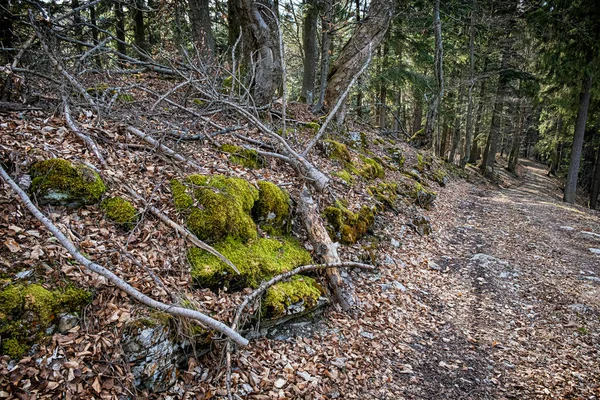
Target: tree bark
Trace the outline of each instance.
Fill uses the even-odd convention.
[[[312,197],[308,189],[304,187],[299,200],[299,212],[302,217],[309,238],[312,243],[318,257],[320,257],[325,264],[339,264],[341,261],[337,251],[338,244],[332,242],[321,218],[318,211],[318,206]],[[327,276],[335,297],[337,301],[345,312],[351,309],[356,305],[356,300],[354,294],[354,289],[349,276],[344,279],[337,268],[327,269]]]
[[[426,118],[425,132],[424,133],[426,144],[433,143],[434,150],[437,154],[441,154],[441,149],[436,151],[441,139],[434,140],[433,134],[435,125],[438,118],[439,110],[444,94],[443,67],[443,50],[442,31],[440,15],[440,0],[434,0],[434,30],[435,42],[434,65],[434,72],[436,80],[437,92],[433,97],[432,101],[428,110]]]
[[[411,134],[413,135],[422,129],[423,112],[422,101],[422,96],[421,96],[413,92],[413,96],[415,101],[413,112],[413,117],[412,130]]]
[[[279,30],[275,18],[276,12],[266,3],[249,0],[228,0],[229,16],[229,40],[232,47],[242,31],[242,60],[241,64],[246,73],[251,93],[255,104],[259,106],[265,105],[271,102],[282,82],[282,68],[279,44]]]
[[[395,7],[395,1],[391,0],[373,0],[370,5],[368,15],[356,29],[352,36],[342,49],[338,57],[334,63],[328,75],[328,82],[325,94],[325,104],[330,107],[334,105],[349,83],[363,66],[365,61],[369,56],[369,47],[376,48],[380,45],[388,29]]]
[[[121,0],[116,0],[114,4],[116,24],[115,25],[117,41],[117,52],[123,55],[127,55],[127,51],[125,29],[125,18],[123,10]],[[125,63],[127,61],[121,57],[121,63]]]
[[[469,156],[469,164],[476,164],[480,157],[481,152],[480,147],[478,143],[481,127],[481,122],[483,117],[484,107],[485,81],[485,80],[481,82],[481,86],[479,98],[479,102],[476,113],[476,120],[473,135],[473,141],[470,149]]]
[[[526,108],[524,104],[519,115],[519,120],[517,125],[513,133],[512,138],[512,143],[508,161],[507,170],[513,173],[516,173],[516,168],[518,161],[523,134],[524,126],[527,119],[525,116]]]
[[[598,209],[598,196],[600,193],[600,145],[597,151],[597,155],[596,159],[594,173],[590,193],[590,209]]]
[[[333,8],[332,0],[325,0],[322,13],[321,20],[322,39],[321,42],[321,55],[319,95],[318,101],[313,110],[316,113],[322,111],[325,103],[325,95],[327,87],[327,79],[329,70],[331,43],[331,32],[333,17],[332,6]]]
[[[473,140],[473,122],[472,124],[473,116],[473,89],[475,85],[474,72],[474,56],[475,22],[475,14],[476,0],[472,0],[471,20],[470,24],[469,45],[469,76],[468,91],[467,108],[466,123],[465,142],[459,167],[464,168],[470,157],[470,151]]]
[[[448,158],[448,162],[454,163],[455,156],[460,142],[461,136],[461,121],[462,105],[464,94],[464,85],[460,85],[459,95],[457,101],[456,112],[454,124],[454,130],[451,147],[450,153]]]
[[[192,35],[199,54],[203,60],[208,64],[212,64],[215,49],[210,16],[209,4],[209,0],[188,0],[189,6],[189,16],[191,24]]]
[[[593,80],[592,76],[589,72],[584,75],[580,96],[579,108],[576,123],[572,148],[571,153],[570,162],[565,185],[563,201],[574,205],[582,151],[590,98],[591,91]]]
[[[509,80],[506,74],[501,74],[499,80],[493,112],[489,135],[486,144],[486,149],[483,156],[483,162],[481,166],[481,171],[485,177],[493,177],[494,166],[501,124],[502,114],[504,106],[504,99],[509,82]],[[508,50],[506,47],[503,52],[501,66],[502,71],[506,70],[509,63],[509,55]]]
[[[304,55],[303,76],[300,99],[300,101],[309,104],[313,104],[315,97],[315,82],[318,56],[317,27],[319,11],[319,7],[316,0],[307,0],[305,7],[305,12],[303,24],[303,51]]]
[[[137,48],[142,51],[147,51],[147,44],[145,36],[144,7],[145,7],[144,0],[135,0],[134,3],[133,13],[134,27],[134,42]]]

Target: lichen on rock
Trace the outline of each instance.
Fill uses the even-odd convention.
[[[367,188],[367,192],[372,196],[380,203],[384,206],[387,206],[393,209],[395,208],[395,203],[398,197],[399,189],[398,184],[394,182],[380,182],[379,184],[370,186]]]
[[[410,191],[410,196],[415,200],[416,204],[421,207],[429,210],[433,203],[437,197],[437,193],[429,190],[425,188],[421,183],[415,182],[414,186],[411,192]]]
[[[270,234],[275,235],[288,234],[291,228],[290,207],[290,199],[287,193],[276,185],[270,182],[264,181],[260,181],[256,184],[259,186],[259,193],[258,198],[253,207],[252,214],[255,220],[261,228]]]
[[[325,154],[328,158],[341,161],[345,163],[351,163],[352,160],[350,152],[345,144],[332,140],[324,140],[320,143]]]
[[[107,218],[123,228],[129,229],[133,227],[138,219],[138,212],[132,203],[120,197],[113,197],[103,200],[100,206],[106,213]]]
[[[82,164],[75,164],[63,159],[56,158],[38,162],[31,167],[30,173],[32,180],[30,192],[37,200],[41,204],[45,204],[74,206],[94,204],[100,201],[101,196],[106,190],[106,186],[98,174],[90,168]]]

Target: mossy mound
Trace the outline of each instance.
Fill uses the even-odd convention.
[[[436,181],[439,185],[443,187],[446,186],[447,182],[447,174],[441,169],[437,169],[431,173],[431,175],[434,181]]]
[[[315,133],[316,133],[320,130],[321,126],[319,123],[312,121],[314,122],[309,122],[304,124],[304,127],[311,130]]]
[[[258,169],[264,167],[265,163],[264,158],[259,155],[255,150],[246,149],[241,147],[229,144],[224,144],[220,147],[222,151],[230,154],[229,161],[235,164],[243,166],[247,168]]]
[[[90,168],[81,164],[73,164],[66,160],[57,158],[35,163],[31,168],[30,173],[32,180],[30,189],[30,193],[37,199],[40,204],[45,204],[75,206],[93,204],[98,203],[102,195],[106,190],[106,186],[98,174]]]
[[[386,150],[390,157],[391,162],[396,168],[401,169],[403,168],[405,162],[405,158],[402,151],[397,148],[393,147],[386,149]]]
[[[188,258],[191,264],[191,274],[197,284],[206,287],[230,286],[235,289],[249,286],[256,288],[264,280],[302,265],[311,263],[311,255],[292,238],[278,239],[260,238],[245,244],[230,237],[213,247],[236,265],[240,271],[240,275],[236,275],[226,264],[216,257],[203,250],[196,248],[191,248],[188,253]]]
[[[350,152],[345,144],[332,140],[323,140],[321,144],[323,151],[326,156],[331,159],[339,160],[345,163],[351,163],[352,160]]]
[[[250,212],[258,198],[258,191],[243,179],[239,178],[226,177],[221,175],[208,176],[200,175],[191,175],[185,179],[185,184],[177,180],[172,180],[171,185],[175,206],[180,210],[187,212],[186,225],[192,232],[202,240],[210,242],[216,242],[229,236],[244,242],[257,237],[256,227],[250,216]],[[196,203],[198,207],[192,207]]]
[[[284,316],[288,307],[294,304],[302,303],[307,308],[315,307],[322,292],[321,288],[314,279],[306,276],[296,275],[287,282],[282,282],[275,285],[268,289],[263,302],[263,307],[264,313],[267,318],[278,318]]]
[[[349,185],[353,185],[354,181],[353,177],[348,171],[344,170],[339,170],[341,171],[333,172],[332,175],[337,177],[341,179],[347,184]]]
[[[14,358],[20,358],[29,348],[32,344],[42,339],[46,333],[46,329],[55,321],[57,313],[64,312],[74,312],[90,302],[91,294],[87,291],[70,286],[65,289],[51,291],[38,284],[16,285],[11,284],[0,291],[0,337],[2,344],[0,352]]]
[[[395,202],[397,201],[399,190],[398,184],[393,182],[382,182],[378,184],[367,187],[367,192],[372,196],[380,203],[385,207],[386,206],[390,207],[391,209],[395,209]]]
[[[351,212],[342,202],[337,201],[335,205],[327,207],[322,211],[329,224],[329,230],[332,237],[344,244],[350,245],[354,243],[367,233],[374,221],[374,212],[371,207],[363,206],[358,213]]]
[[[425,171],[430,169],[433,160],[431,156],[419,153],[418,155],[417,153],[417,165],[415,166],[416,170],[420,172],[420,173],[424,173]]]
[[[366,180],[373,180],[379,178],[384,178],[385,172],[382,164],[375,159],[360,155],[359,158],[360,162],[356,165],[348,165],[347,168],[353,173],[360,176]]]
[[[279,235],[289,233],[291,228],[290,207],[290,199],[288,194],[276,185],[270,182],[264,181],[258,181],[259,191],[258,199],[255,203],[252,212],[254,219],[263,230],[273,235]]]
[[[134,226],[138,219],[138,212],[132,203],[120,197],[113,197],[103,200],[100,206],[106,213],[107,218],[123,228],[130,229]]]

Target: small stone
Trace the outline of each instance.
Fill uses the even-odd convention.
[[[580,234],[590,239],[600,240],[600,234],[592,232],[586,231],[581,231]]]
[[[591,276],[583,276],[583,279],[589,280],[591,281],[600,283],[600,279],[599,277]]]
[[[335,358],[332,362],[331,360],[331,364],[339,368],[344,368],[346,364],[346,360],[348,359],[339,357],[337,358]]]
[[[247,395],[253,392],[254,391],[252,387],[248,383],[244,383],[241,385],[241,389],[240,391],[243,396]]]
[[[438,264],[431,260],[428,260],[428,266],[429,268],[437,271],[441,271],[441,267]]]
[[[431,223],[429,218],[423,215],[418,215],[418,216],[412,219],[412,223],[417,231],[420,235],[425,236],[431,234],[432,230]]]
[[[573,227],[567,226],[561,226],[558,228],[569,231],[573,231],[574,229]]]
[[[391,238],[391,245],[396,248],[399,248],[400,246],[400,242],[397,240],[393,238]]]
[[[32,275],[34,271],[32,270],[23,270],[25,271],[21,271],[16,274],[15,273],[15,278],[18,279],[25,279]]]
[[[589,309],[586,305],[578,303],[576,304],[572,304],[568,306],[571,310],[577,313],[582,314],[586,313]]]
[[[395,263],[394,259],[390,256],[386,254],[384,260],[384,264],[389,265],[395,265]]]
[[[407,288],[401,283],[395,280],[392,283],[394,287],[402,292],[406,292],[407,290]]]
[[[298,373],[297,371],[297,375],[301,377],[305,380],[309,382],[312,382],[317,380],[318,379],[312,376],[307,372],[303,371],[299,371]]]
[[[374,334],[366,331],[363,331],[359,334],[364,337],[370,339],[374,339]]]
[[[600,248],[589,248],[589,251],[593,253],[593,254],[600,255]]]
[[[59,315],[58,331],[63,334],[67,332],[71,329],[78,325],[79,319],[76,315],[68,313],[63,313]]]
[[[274,384],[274,387],[278,389],[280,389],[288,382],[285,379],[281,378],[280,378],[276,380]]]

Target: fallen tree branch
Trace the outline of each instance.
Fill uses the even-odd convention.
[[[197,320],[208,327],[222,333],[230,338],[237,344],[244,346],[248,345],[248,340],[243,337],[238,333],[223,323],[208,316],[198,311],[164,303],[153,299],[137,290],[122,279],[109,270],[100,265],[93,262],[81,254],[70,240],[64,235],[60,229],[49,220],[31,201],[25,192],[15,183],[0,165],[0,175],[3,179],[12,189],[29,211],[58,239],[61,244],[71,255],[76,260],[89,270],[104,277],[127,294],[141,303],[169,314],[192,319]]]
[[[148,210],[159,219],[172,228],[196,246],[206,251],[220,259],[234,270],[239,276],[240,272],[239,269],[229,260],[215,249],[202,241],[190,231],[169,218],[168,216],[147,202],[130,187],[126,186],[129,193],[137,200],[143,203]]]
[[[96,143],[87,135],[81,131],[73,120],[72,120],[67,98],[63,94],[63,106],[64,110],[65,120],[68,126],[75,135],[82,139],[89,149],[93,152],[100,162],[103,167],[107,167],[107,164],[98,147]]]
[[[151,144],[157,148],[160,148],[163,152],[172,157],[176,160],[185,163],[193,168],[206,173],[207,171],[199,165],[164,145],[140,130],[132,126],[130,126],[125,129],[129,132],[139,137],[143,140]]]
[[[333,243],[328,233],[318,212],[317,205],[313,199],[306,185],[303,189],[298,202],[298,211],[301,215],[310,240],[318,256],[328,265],[337,265],[341,263],[337,250],[338,244]],[[337,268],[329,268],[326,272],[335,297],[338,302],[344,311],[348,311],[354,307],[356,303],[354,293],[354,289],[350,281],[343,279]]]

